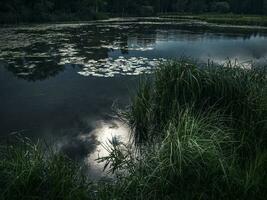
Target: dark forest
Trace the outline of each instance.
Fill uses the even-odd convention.
[[[196,0],[198,1],[190,0],[74,0],[1,0],[0,5],[0,23],[7,23],[32,22],[64,21],[67,21],[99,19],[105,18],[108,16],[147,16],[154,15],[158,13],[170,13],[174,12],[185,13],[219,13],[254,14],[260,15],[262,14],[266,14],[267,10],[267,0],[227,0],[223,1],[213,0]]]

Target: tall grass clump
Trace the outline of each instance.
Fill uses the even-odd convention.
[[[102,185],[102,191],[106,191],[99,194],[104,199],[108,199],[107,196],[113,199],[263,199],[267,193],[266,188],[266,151],[256,154],[256,158],[248,157],[245,165],[240,165],[236,147],[240,143],[234,139],[234,131],[225,125],[226,118],[221,116],[219,113],[207,112],[204,114],[197,112],[191,108],[183,108],[175,120],[170,120],[163,131],[164,136],[161,140],[145,145],[139,146],[143,150],[139,153],[128,151],[125,145],[117,143],[115,149],[114,144],[110,144],[110,150],[116,149],[116,153],[112,153],[103,160],[111,160],[115,163],[110,167],[119,166],[125,170],[122,175],[117,169],[118,175],[118,180],[113,184]]]
[[[160,65],[153,77],[141,83],[125,116],[132,130],[135,141],[134,148],[141,151],[129,151],[125,145],[116,144],[116,149],[111,142],[110,146],[111,154],[101,160],[115,163],[109,167],[119,174],[117,182],[112,185],[105,185],[104,190],[118,199],[159,199],[264,199],[267,194],[267,151],[266,146],[267,120],[267,78],[266,68],[262,67],[248,69],[238,65],[227,64],[223,66],[198,64],[192,61],[183,60],[179,61],[172,61]],[[124,175],[120,174],[121,169],[125,169]],[[113,166],[120,166],[120,170],[116,170]]]
[[[34,144],[28,140],[24,140],[15,145],[5,145],[1,146],[0,157],[0,199],[10,200],[21,199],[19,200],[40,199],[90,199],[90,195],[89,190],[90,186],[86,179],[82,176],[81,171],[76,165],[66,157],[62,155],[53,153],[49,151],[44,151],[40,144]]]
[[[161,65],[155,74],[154,81],[142,83],[136,95],[133,99],[128,116],[129,122],[134,131],[137,140],[141,140],[146,138],[150,135],[156,134],[156,137],[164,128],[168,121],[176,117],[184,106],[192,106],[196,110],[203,112],[209,110],[218,111],[230,118],[228,125],[234,128],[251,129],[260,130],[247,133],[257,136],[262,133],[262,129],[266,128],[266,116],[267,110],[266,101],[267,103],[266,94],[267,88],[266,73],[266,68],[258,68],[246,69],[236,66],[223,66],[205,65],[199,66],[195,63],[190,61],[183,60],[178,62],[171,62]]]

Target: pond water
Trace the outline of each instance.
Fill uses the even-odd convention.
[[[129,19],[116,19],[84,23],[66,24],[47,24],[0,28],[0,124],[1,128],[0,139],[19,134],[35,139],[43,139],[52,143],[59,149],[71,157],[90,165],[95,177],[102,173],[99,165],[91,161],[103,154],[100,143],[117,136],[126,141],[129,136],[129,130],[127,126],[113,116],[115,107],[124,108],[129,102],[130,96],[136,87],[141,75],[151,73],[159,63],[166,60],[188,56],[205,62],[211,60],[217,63],[223,63],[228,60],[249,63],[263,63],[267,61],[267,30],[256,27],[238,27],[218,26],[185,20],[175,22],[156,18],[133,18]]]

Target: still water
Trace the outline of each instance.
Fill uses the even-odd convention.
[[[115,136],[126,142],[129,137],[129,130],[126,124],[113,117],[114,113],[114,107],[124,108],[128,103],[141,75],[151,73],[159,63],[166,60],[188,56],[205,62],[211,60],[217,63],[223,63],[227,60],[249,63],[255,62],[260,64],[267,61],[267,30],[250,27],[237,27],[217,26],[187,21],[171,22],[155,18],[137,19],[133,18],[128,20],[117,19],[84,23],[68,24],[47,24],[0,28],[0,139],[19,134],[34,139],[43,139],[51,143],[72,158],[87,164],[93,172],[93,176],[99,176],[101,172],[100,165],[91,161],[104,154],[100,144]]]

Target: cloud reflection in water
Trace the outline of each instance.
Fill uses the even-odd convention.
[[[115,138],[119,141],[124,143],[126,144],[130,142],[131,142],[130,134],[130,130],[128,126],[124,123],[118,120],[114,119],[115,120],[107,121],[98,121],[97,124],[96,129],[91,132],[88,136],[82,136],[82,139],[85,140],[90,139],[91,135],[94,135],[96,139],[98,145],[96,147],[95,151],[89,154],[88,155],[85,159],[85,163],[90,169],[90,176],[93,178],[99,178],[104,175],[108,175],[104,172],[103,171],[105,163],[100,163],[96,161],[96,159],[107,156],[109,154],[108,151],[102,146],[104,145]]]

